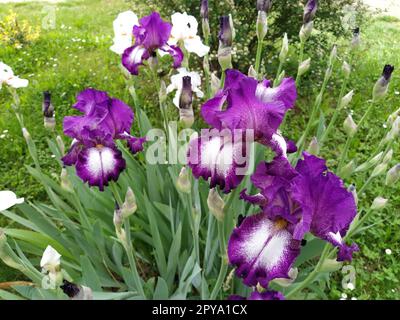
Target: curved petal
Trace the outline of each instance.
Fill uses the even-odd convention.
[[[118,139],[122,139],[127,141],[127,144],[132,154],[135,154],[141,151],[143,151],[144,147],[144,143],[146,142],[146,137],[135,137],[125,132],[124,134],[118,136]]]
[[[338,257],[337,260],[340,261],[352,261],[352,257],[353,253],[359,251],[359,247],[354,243],[349,246],[347,245],[339,232],[335,234],[331,232],[330,232],[323,238],[339,249],[338,253]]]
[[[20,204],[24,202],[24,198],[17,198],[17,197],[14,192],[8,191],[0,191],[0,211],[4,211],[17,204]]]
[[[27,87],[29,83],[29,81],[25,79],[22,79],[18,77],[15,76],[13,77],[7,81],[7,84],[12,87],[14,88],[18,88]]]
[[[195,139],[190,142],[188,156],[188,164],[192,169],[193,175],[197,178],[202,177],[206,180],[210,179],[210,188],[214,188],[217,184],[226,193],[237,187],[242,180],[247,170],[247,166],[249,161],[246,143],[239,139],[235,139],[230,132],[222,132],[211,130],[207,134],[203,134],[200,138]]]
[[[293,107],[295,102],[297,98],[297,94],[296,85],[294,79],[290,78],[285,78],[278,87],[272,88],[268,82],[263,82],[257,85],[256,95],[262,102],[267,103],[277,102],[278,101],[283,103],[286,109],[289,109]]]
[[[229,240],[228,249],[229,262],[237,267],[236,274],[243,279],[244,284],[251,286],[256,286],[259,282],[263,287],[267,287],[270,281],[276,278],[289,278],[288,274],[290,269],[300,252],[300,242],[294,240],[290,232],[285,228],[286,224],[281,220],[274,222],[268,218],[265,213],[261,213],[246,218],[239,227],[234,230]]]
[[[114,132],[113,136],[126,132],[130,132],[132,124],[134,120],[134,114],[131,108],[126,104],[120,100],[112,97],[109,109],[110,115],[112,119],[113,123]]]
[[[135,26],[133,31],[136,41],[135,45],[139,44],[152,51],[165,45],[170,37],[172,26],[170,23],[166,22],[161,18],[160,14],[156,12],[153,12],[149,15],[144,17],[139,20],[140,26]]]
[[[191,53],[194,53],[200,57],[204,57],[210,50],[210,47],[204,44],[199,36],[194,36],[196,37],[185,39],[184,41],[184,45],[187,51]]]
[[[173,67],[176,68],[180,68],[184,57],[184,55],[181,49],[177,46],[164,45],[164,46],[160,48],[163,51],[168,53],[173,59]]]
[[[310,231],[316,236],[325,239],[328,234],[336,234],[339,232],[342,237],[347,231],[357,212],[356,204],[353,196],[351,192],[347,191],[341,179],[332,173],[326,171],[325,161],[314,156],[304,153],[304,160],[300,160],[296,168],[299,174],[292,182],[292,193],[294,200],[302,207],[302,219],[295,228],[294,235],[295,239],[301,239],[306,232]]]
[[[86,115],[92,115],[96,112],[98,113],[99,109],[103,109],[105,113],[107,111],[107,107],[109,102],[109,97],[106,91],[100,91],[92,88],[88,88],[80,92],[76,97],[77,101],[72,107],[80,111]]]
[[[222,109],[222,107],[226,101],[226,95],[222,92],[224,91],[219,91],[214,98],[211,99],[204,103],[201,108],[201,114],[204,120],[211,126],[215,128],[220,130],[222,129],[222,125],[220,120],[218,116]]]
[[[61,160],[62,160],[64,165],[66,166],[70,166],[75,165],[78,160],[78,158],[79,154],[82,149],[83,145],[77,141],[75,140],[72,144],[68,152]]]
[[[122,63],[125,68],[133,75],[138,75],[139,73],[139,67],[144,64],[142,63],[150,57],[149,53],[146,49],[146,48],[140,45],[136,45],[127,49],[126,49],[122,55]]]
[[[275,291],[265,291],[263,292],[253,291],[250,296],[247,300],[285,300],[285,298],[283,294],[279,292]]]
[[[125,161],[122,157],[122,153],[115,147],[107,147],[101,145],[94,147],[84,148],[79,154],[78,160],[76,166],[77,175],[91,186],[95,186],[99,187],[100,191],[104,191],[104,186],[107,186],[109,181],[118,179],[119,175],[125,168]]]

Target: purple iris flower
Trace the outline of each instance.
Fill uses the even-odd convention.
[[[353,252],[359,250],[356,244],[347,246],[343,239],[357,212],[356,204],[353,196],[344,186],[340,178],[328,171],[323,159],[304,153],[304,160],[300,160],[295,169],[291,167],[286,158],[277,156],[272,163],[264,163],[260,164],[251,179],[254,185],[260,189],[260,193],[254,196],[249,196],[243,191],[241,195],[242,199],[258,205],[263,209],[262,213],[246,218],[239,227],[234,230],[229,243],[229,258],[232,264],[237,266],[237,274],[244,278],[244,283],[250,285],[257,281],[264,285],[270,280],[275,278],[278,271],[286,277],[293,263],[300,251],[298,245],[308,232],[338,247],[338,261],[351,261]],[[276,258],[276,264],[271,263],[271,257]],[[277,228],[282,225],[286,227]]]
[[[74,139],[71,147],[68,153],[62,159],[65,165],[75,165],[78,175],[83,181],[88,182],[90,186],[98,186],[102,192],[110,180],[116,181],[121,171],[125,170],[125,162],[120,151],[116,147],[115,140],[125,140],[130,150],[133,154],[143,150],[143,144],[146,138],[139,138],[135,137],[130,134],[132,124],[134,119],[134,115],[132,110],[128,105],[117,99],[109,97],[106,92],[100,91],[93,89],[86,89],[77,96],[77,103],[72,107],[80,111],[85,115],[77,116],[69,116],[64,118],[64,133],[68,136]]]
[[[305,24],[306,24],[312,21],[315,16],[316,12],[318,8],[318,1],[316,0],[308,0],[308,1],[304,9],[303,22]]]
[[[296,149],[279,134],[278,129],[287,110],[293,107],[297,94],[294,80],[290,78],[284,79],[279,87],[272,88],[267,80],[260,83],[254,78],[248,77],[236,70],[227,70],[224,89],[219,91],[215,96],[204,104],[201,109],[202,118],[214,129],[202,131],[202,135],[197,139],[192,141],[190,145],[188,161],[195,177],[211,178],[211,187],[220,186],[224,192],[228,192],[239,185],[244,175],[243,168],[247,167],[244,160],[248,158],[248,144],[255,141],[272,148],[277,154],[285,156],[287,152],[292,152]],[[236,172],[239,168],[241,173]]]
[[[201,0],[200,15],[202,19],[207,20],[209,19],[209,5],[208,0]]]
[[[163,21],[158,12],[153,12],[153,13],[140,19],[140,26],[133,26],[133,34],[135,38],[135,44],[131,47],[125,50],[122,56],[122,63],[129,72],[134,75],[138,75],[139,71],[139,66],[143,65],[145,61],[152,57],[156,56],[158,49],[171,55],[174,61],[174,68],[180,67],[183,59],[183,52],[178,46],[171,46],[167,43],[170,37],[172,26],[170,23]]]

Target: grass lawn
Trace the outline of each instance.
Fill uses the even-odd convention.
[[[113,35],[112,22],[119,12],[130,9],[140,15],[150,10],[125,1],[88,0],[84,1],[70,1],[52,5],[41,3],[2,4],[0,8],[0,19],[7,15],[10,9],[14,10],[21,19],[26,19],[33,25],[40,25],[50,7],[55,9],[56,25],[54,29],[42,30],[39,39],[32,45],[18,49],[0,46],[0,60],[10,65],[17,75],[30,80],[30,86],[20,92],[26,125],[38,145],[41,164],[49,174],[59,175],[59,169],[47,147],[46,140],[49,134],[44,129],[41,109],[42,91],[48,90],[53,93],[53,103],[56,108],[57,132],[62,133],[62,118],[72,112],[71,106],[74,101],[76,93],[89,86],[108,91],[113,96],[128,100],[128,93],[122,96],[124,81],[121,75],[118,56],[109,50]],[[357,92],[349,109],[355,120],[359,120],[366,108],[366,102],[371,95],[372,88],[386,62],[398,67],[394,74],[388,98],[375,109],[355,140],[349,154],[350,158],[357,156],[359,163],[369,157],[382,137],[384,130],[382,126],[389,114],[400,107],[400,21],[390,18],[381,17],[374,20],[362,31],[365,48],[355,62],[356,66],[349,86]],[[368,207],[374,197],[380,195],[391,200],[389,207],[371,217],[370,226],[357,240],[362,252],[356,255],[353,264],[357,272],[357,284],[355,290],[347,292],[348,296],[360,299],[400,299],[400,266],[397,262],[400,254],[400,186],[389,190],[382,187],[382,178],[378,178],[364,194],[359,195],[361,207]],[[6,90],[0,90],[0,190],[12,190],[28,199],[46,199],[43,190],[27,172],[23,166],[31,164],[20,129],[10,106],[10,98]],[[334,169],[346,136],[337,129],[321,155],[332,160],[328,162]],[[343,275],[337,271],[331,290],[326,290],[329,298],[339,298],[343,290],[340,285]],[[13,280],[17,275],[0,264],[0,281]],[[304,119],[300,113],[295,120],[286,122],[289,132],[291,125],[303,125]],[[328,117],[332,110],[331,105],[335,105],[334,94],[323,107]],[[394,160],[390,163],[390,167],[400,160],[398,141],[394,146]],[[359,186],[368,176],[360,173],[352,180]],[[147,108],[151,108],[150,114],[156,117],[157,109],[146,96]],[[328,90],[328,94],[334,89],[337,96],[339,89],[333,83]],[[311,98],[304,97],[303,105],[311,105]],[[0,226],[7,227],[8,221],[0,218]],[[146,91],[146,82],[141,82],[144,91],[151,95],[156,93]],[[392,255],[385,254],[385,249],[392,249]],[[345,116],[339,119],[340,128]]]

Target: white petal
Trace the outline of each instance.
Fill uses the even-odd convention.
[[[21,79],[18,77],[14,76],[13,78],[9,79],[6,83],[10,86],[14,88],[18,88],[27,87],[29,83],[29,81],[25,79]]]
[[[14,192],[8,191],[0,191],[0,211],[6,210],[13,206],[17,204],[20,204],[24,202],[24,199],[22,198],[17,198],[17,197]]]
[[[139,24],[138,18],[136,14],[131,11],[126,11],[121,13],[120,13],[114,21],[113,23],[114,31],[116,37],[124,36],[128,35],[132,35],[133,27],[134,26]]]
[[[256,95],[258,99],[265,103],[273,102],[277,94],[278,94],[279,88],[272,88],[268,87],[267,89],[264,84],[260,83],[261,84],[258,84],[256,91]]]
[[[203,57],[209,52],[210,48],[202,43],[201,38],[198,36],[194,36],[196,37],[184,39],[184,43],[185,47],[188,51],[189,52],[197,54],[199,57]]]
[[[174,13],[171,17],[172,24],[173,26],[171,32],[171,37],[177,40],[184,40],[193,37],[197,36],[198,25],[197,20],[192,16],[186,14],[188,13]]]
[[[109,49],[118,54],[123,54],[124,51],[128,48],[132,46],[132,35],[129,35],[125,36],[121,36],[117,37],[117,36],[113,39],[114,43]]]
[[[41,267],[48,271],[54,271],[60,264],[60,260],[61,256],[54,248],[49,245],[48,245],[43,254],[40,264]]]
[[[0,62],[0,83],[6,82],[13,77],[14,77],[14,74],[11,68],[7,65],[2,62]]]
[[[282,155],[286,158],[287,158],[287,143],[285,139],[282,135],[278,134],[273,134],[272,139],[272,141],[276,143],[282,151]]]
[[[89,150],[87,168],[91,175],[97,177],[108,174],[115,170],[116,161],[115,160],[114,154],[112,149],[104,147],[100,150],[97,148],[92,148]]]
[[[140,63],[142,61],[142,57],[145,52],[146,51],[144,47],[140,46],[139,46],[135,48],[134,48],[131,53],[129,57],[131,63],[136,64]]]

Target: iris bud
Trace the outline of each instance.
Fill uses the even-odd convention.
[[[211,90],[214,95],[220,88],[221,84],[221,80],[213,73],[211,75]]]
[[[133,191],[130,187],[128,187],[125,198],[125,200],[121,208],[121,212],[122,216],[124,219],[127,218],[135,213],[137,209],[137,204],[135,195]]]
[[[388,89],[391,77],[394,70],[394,66],[390,65],[385,65],[381,78],[377,81],[374,87],[373,92],[373,100],[376,101],[385,97],[388,91]]]
[[[306,42],[306,41],[310,36],[312,32],[314,24],[312,20],[311,22],[310,22],[306,24],[302,25],[299,36],[302,43]]]
[[[340,172],[339,175],[342,179],[346,179],[350,177],[354,172],[356,168],[356,165],[354,160],[351,160],[349,163],[344,166],[343,167]]]
[[[162,105],[166,100],[167,98],[167,88],[165,82],[162,80],[161,79],[159,93],[158,92],[159,97],[159,100]]]
[[[194,122],[194,115],[192,105],[193,99],[193,95],[191,81],[191,77],[187,76],[186,76],[182,78],[182,89],[179,102],[179,106],[180,120],[185,126],[186,127],[191,127]]]
[[[191,185],[189,173],[189,171],[185,166],[181,169],[180,173],[176,182],[176,186],[177,190],[183,193],[190,193],[191,191]]]
[[[207,200],[207,203],[210,211],[218,221],[223,221],[224,217],[224,208],[225,204],[223,200],[220,196],[216,188],[212,188],[209,192]]]
[[[381,210],[385,208],[389,200],[379,196],[375,198],[371,206],[371,210],[372,210],[376,211]]]
[[[47,91],[43,92],[43,97],[42,108],[44,119],[44,127],[50,130],[54,130],[56,124],[55,119],[54,107],[52,103],[51,102],[51,96],[50,92]]]
[[[318,1],[316,0],[309,0],[304,8],[303,20],[303,24],[306,24],[310,22],[314,19],[316,12],[318,8]]]
[[[92,291],[89,287],[81,286],[72,283],[66,280],[64,280],[62,285],[60,287],[67,296],[72,300],[93,300],[93,295]]]
[[[321,272],[334,272],[342,268],[343,264],[343,262],[340,262],[335,259],[325,259],[321,267]]]
[[[233,45],[233,41],[235,36],[235,32],[234,30],[232,17],[233,16],[229,15],[228,16],[224,16],[220,17],[220,25],[219,40],[221,44],[225,47],[230,47]]]
[[[281,70],[283,71],[278,75],[277,81],[277,85],[279,85],[282,81],[284,78],[286,74],[285,70]]]
[[[377,165],[373,171],[371,175],[374,178],[379,176],[385,173],[387,169],[388,165],[384,163],[380,163],[382,164]]]
[[[349,137],[353,137],[357,131],[357,127],[358,128],[351,115],[348,115],[348,116],[344,122],[343,126],[346,133]]]
[[[387,122],[388,125],[391,126],[392,126],[395,121],[396,121],[400,114],[400,108],[398,109],[390,115],[389,116]]]
[[[68,173],[65,167],[63,167],[61,171],[60,178],[60,185],[62,189],[68,192],[73,192],[73,189],[72,184],[68,176]]]
[[[356,188],[354,184],[353,184],[349,186],[348,189],[349,192],[352,193],[354,200],[357,206],[358,202],[358,196]]]
[[[351,49],[354,50],[358,49],[359,48],[361,44],[360,29],[359,27],[358,27],[353,30],[353,37],[351,43]]]
[[[332,49],[331,52],[329,62],[330,60],[330,65],[332,65],[335,61],[337,58],[337,45],[335,44]]]
[[[273,280],[274,283],[279,285],[280,286],[285,288],[290,286],[297,278],[298,274],[298,268],[291,268],[288,273],[289,279],[285,278],[278,278]]]
[[[267,13],[263,11],[258,11],[257,21],[256,26],[257,26],[256,31],[257,37],[259,41],[262,41],[265,37],[268,31],[268,24]]]
[[[202,24],[203,36],[207,41],[209,38],[210,34],[209,15],[209,7],[208,0],[202,0],[201,2],[200,15],[202,19]]]
[[[342,98],[340,105],[341,108],[344,108],[348,106],[352,100],[354,93],[353,89],[352,91],[351,91],[346,95]]]
[[[257,0],[257,5],[256,3],[257,9],[258,11],[262,11],[268,13],[270,12],[272,5],[272,1],[270,0]]]
[[[115,208],[114,212],[113,221],[115,228],[117,237],[125,247],[126,243],[126,235],[125,231],[122,227],[123,223],[123,219],[124,219],[122,211],[117,202]]]
[[[307,152],[314,155],[318,155],[320,150],[319,144],[317,138],[315,137],[313,137],[307,150]]]
[[[356,168],[355,172],[360,172],[365,171],[374,166],[378,164],[381,160],[383,156],[383,152],[380,152],[380,153],[370,160],[364,163]]]
[[[281,50],[279,57],[280,62],[283,63],[284,63],[287,57],[289,49],[289,45],[288,40],[287,33],[285,33],[283,38]]]
[[[30,134],[26,128],[24,128],[26,127],[22,128],[22,132],[23,136],[28,143],[31,142],[32,139]]]
[[[256,71],[253,66],[254,65],[250,65],[248,72],[248,76],[253,78],[257,79],[258,75]]]
[[[388,164],[389,164],[393,157],[393,149],[391,149],[386,153],[385,157],[384,157],[382,162]]]
[[[351,66],[345,61],[344,61],[342,66],[342,70],[346,78],[350,78],[349,77],[351,73]]]
[[[61,155],[64,155],[65,153],[65,145],[61,137],[59,136],[57,136],[56,139],[57,144],[61,153]]]
[[[400,178],[400,164],[398,164],[389,170],[386,176],[386,182],[385,182],[387,186],[392,186],[398,182]]]
[[[400,136],[400,117],[397,117],[397,118],[392,125],[392,127],[390,131],[387,134],[385,138],[386,141],[390,141],[395,139],[396,138]]]
[[[298,70],[299,77],[300,76],[301,76],[305,74],[309,69],[311,64],[311,58],[308,59],[300,63]]]

